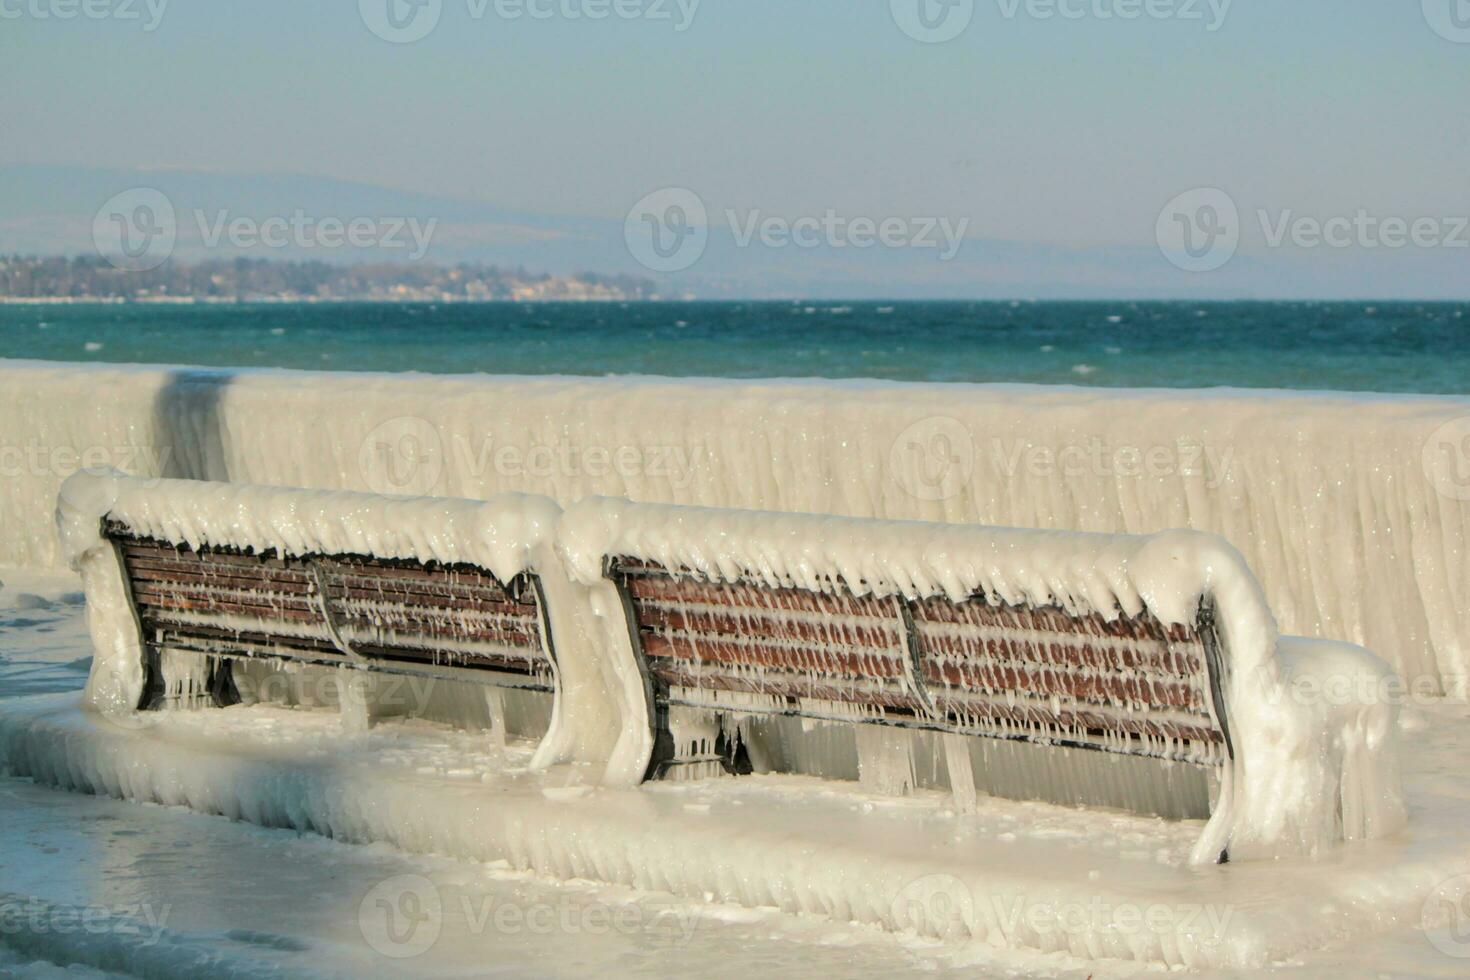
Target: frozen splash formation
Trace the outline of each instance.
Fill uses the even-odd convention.
[[[56,516],[64,554],[84,574],[95,657],[87,697],[94,710],[122,718],[137,704],[142,682],[139,637],[116,552],[99,533],[105,515],[136,534],[188,546],[205,542],[293,555],[354,553],[432,562],[471,562],[507,578],[531,569],[545,582],[557,652],[560,697],[534,765],[587,761],[603,766],[607,786],[635,786],[649,762],[651,721],[621,604],[603,572],[608,556],[652,561],[712,581],[752,581],[824,592],[839,581],[867,595],[962,600],[975,595],[1111,619],[1148,613],[1166,625],[1192,623],[1206,597],[1214,603],[1226,657],[1222,680],[1235,757],[1221,772],[1218,799],[1194,849],[1193,861],[1212,861],[1226,846],[1236,858],[1323,851],[1332,841],[1385,835],[1402,823],[1391,703],[1354,697],[1335,703],[1297,697],[1297,678],[1349,678],[1351,691],[1376,691],[1389,669],[1365,650],[1341,643],[1282,640],[1258,586],[1238,553],[1221,539],[1194,531],[1132,536],[1017,530],[638,504],[614,499],[588,499],[564,512],[544,497],[509,495],[481,501],[396,497],[124,477],[115,473],[81,473],[66,481]],[[891,791],[905,790],[904,745],[864,733],[857,744],[867,772]],[[715,732],[688,731],[683,739],[714,739]],[[952,779],[952,792],[966,794],[963,780]]]
[[[1143,533],[1186,527],[1218,534],[1240,549],[1284,631],[1362,644],[1379,652],[1417,693],[1463,692],[1470,669],[1470,500],[1463,444],[1470,403],[1462,398],[1233,391],[1139,391],[1008,385],[576,378],[440,377],[200,370],[7,362],[0,366],[0,444],[21,461],[0,484],[0,564],[57,566],[65,560],[48,519],[63,477],[80,466],[111,465],[136,475],[483,499],[509,490],[546,495],[564,507],[596,494],[659,503],[1077,531]]]

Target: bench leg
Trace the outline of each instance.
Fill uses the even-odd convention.
[[[721,728],[714,740],[712,754],[698,757],[682,757],[670,725],[669,716],[670,707],[665,703],[658,703],[655,714],[654,745],[645,781],[676,778],[680,770],[686,767],[701,766],[717,761],[726,775],[750,775],[753,769],[747,748],[741,740],[728,738],[718,716],[715,723]]]
[[[972,812],[976,809],[977,799],[969,737],[961,734],[945,732],[941,741],[952,794],[956,808],[962,812]]]
[[[211,668],[208,684],[209,692],[215,706],[220,708],[239,705],[242,699],[234,678],[234,661],[227,658],[211,658]]]
[[[335,680],[339,714],[344,731],[359,734],[369,731],[372,726],[372,705],[374,681],[366,672],[344,667],[338,669]]]
[[[144,678],[137,711],[154,711],[162,708],[166,691],[161,661],[161,655],[158,649],[150,644],[144,646],[142,662]]]
[[[155,711],[163,709],[169,700],[167,679],[163,665],[163,658],[160,650],[152,644],[145,646],[143,658],[144,683],[137,710],[144,711]],[[208,671],[201,694],[207,696],[214,707],[228,707],[241,703],[241,697],[234,679],[232,661],[226,658],[212,657],[200,653],[208,665]]]
[[[490,725],[491,744],[500,749],[504,749],[506,745],[506,713],[503,689],[487,685],[483,691]]]

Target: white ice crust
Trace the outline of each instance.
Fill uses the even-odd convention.
[[[126,525],[135,534],[195,547],[202,543],[278,551],[290,555],[323,554],[365,554],[384,558],[478,565],[505,581],[532,567],[532,556],[552,540],[561,511],[549,498],[509,493],[484,501],[281,488],[172,479],[143,479],[106,471],[84,471],[67,480],[58,499],[57,524],[64,559],[71,565],[100,544],[101,519],[105,515]]]
[[[1219,534],[1242,550],[1284,631],[1360,643],[1382,654],[1419,694],[1461,690],[1470,673],[1470,496],[1464,492],[1463,434],[1470,408],[1466,398],[1229,390],[1113,390],[1044,386],[710,379],[465,377],[199,369],[6,361],[0,364],[0,565],[58,566],[64,563],[49,518],[62,478],[79,467],[111,465],[136,475],[483,499],[505,491],[545,494],[563,506],[597,494],[660,503],[1048,529],[1143,533],[1186,527]]]

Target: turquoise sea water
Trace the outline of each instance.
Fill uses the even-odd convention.
[[[462,373],[870,378],[941,381],[1015,381],[1110,386],[1231,386],[1470,394],[1470,303],[1189,303],[1185,302],[665,303],[623,304],[442,304],[62,305],[0,305],[0,358]]]

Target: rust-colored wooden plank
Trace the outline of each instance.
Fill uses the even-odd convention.
[[[907,710],[921,710],[921,705],[914,697],[896,689],[858,692],[849,687],[826,684],[802,674],[769,673],[759,678],[726,674],[709,674],[692,669],[681,662],[663,659],[653,667],[654,675],[668,685],[700,690],[753,693],[784,697],[813,699]]]
[[[1152,640],[1147,645],[1115,648],[1087,642],[1083,637],[1073,634],[1038,640],[1021,637],[983,636],[977,632],[966,634],[940,634],[922,625],[917,632],[925,659],[949,659],[979,662],[1004,660],[1113,671],[1147,671],[1174,678],[1194,678],[1203,672],[1203,660],[1199,654],[1179,648],[1158,649]]]
[[[890,625],[880,620],[869,620],[860,624],[829,620],[819,622],[780,620],[769,616],[753,615],[734,609],[717,612],[675,610],[641,601],[635,604],[636,615],[641,624],[651,628],[738,637],[759,637],[824,644],[873,647],[897,647],[901,643],[898,621]]]
[[[338,622],[343,629],[374,636],[386,642],[407,642],[409,637],[421,637],[425,643],[431,639],[452,642],[457,640],[502,643],[514,646],[540,646],[540,635],[538,630],[516,630],[482,625],[476,626],[451,622],[421,622],[399,625],[346,618]]]
[[[287,645],[335,655],[340,653],[328,637],[307,637],[275,633],[259,630],[243,629],[239,630],[215,626],[171,620],[166,617],[141,617],[146,634],[160,629],[166,634],[192,635],[227,642],[244,642],[264,646]],[[149,643],[154,639],[148,636]]]
[[[832,651],[813,646],[791,648],[756,642],[741,642],[710,638],[695,638],[679,634],[643,633],[642,647],[649,657],[699,661],[708,664],[724,664],[805,671],[837,677],[844,675],[878,678],[899,678],[904,676],[904,655],[901,649],[877,650],[870,653]]]
[[[313,558],[314,562],[325,572],[369,579],[399,580],[405,582],[441,582],[451,585],[502,588],[493,574],[466,566],[432,566],[404,561],[394,563],[336,556]]]
[[[789,588],[776,589],[749,583],[716,583],[656,576],[637,576],[626,579],[628,592],[636,599],[679,601],[735,607],[749,607],[782,611],[815,612],[860,617],[885,619],[897,616],[896,600],[889,598],[856,597],[849,594],[829,594]]]
[[[215,600],[203,600],[175,596],[161,598],[153,597],[138,600],[140,615],[148,610],[178,610],[203,613],[249,617],[267,621],[286,621],[320,623],[322,619],[320,612],[312,609],[284,607],[266,604],[253,605]]]
[[[924,664],[924,680],[931,693],[948,688],[1002,695],[1011,692],[1037,697],[1063,695],[1077,700],[1119,705],[1136,704],[1151,708],[1200,710],[1205,706],[1200,692],[1184,683],[1148,680],[1115,674],[1071,674],[1043,667],[1025,670],[994,663],[979,663],[967,665],[941,664],[930,661]]]
[[[477,596],[472,593],[449,593],[405,592],[393,589],[376,589],[345,587],[340,583],[328,580],[327,587],[332,595],[341,599],[363,602],[380,602],[419,608],[448,608],[469,610],[495,614],[527,617],[536,615],[537,609],[534,603],[517,603],[488,596]]]
[[[309,592],[313,587],[308,576],[281,572],[270,573],[264,570],[254,574],[237,566],[211,566],[204,562],[190,567],[159,568],[155,563],[136,563],[130,561],[127,566],[130,577],[139,581],[219,584],[239,588],[259,588],[268,587],[281,592]]]
[[[503,587],[492,578],[485,577],[470,579],[435,570],[392,569],[375,572],[323,562],[320,568],[329,581],[341,582],[348,586],[373,589],[388,588],[406,592],[447,593],[488,596],[504,601],[515,601]]]
[[[153,580],[133,580],[133,590],[135,597],[166,598],[175,597],[206,600],[215,599],[228,602],[240,602],[246,604],[276,605],[293,608],[316,608],[315,596],[299,592],[278,592],[262,589],[251,589],[200,584],[169,583]]]
[[[1164,642],[1171,638],[1169,630],[1153,616],[1119,617],[1111,620],[1096,614],[1074,616],[1057,607],[1033,607],[1017,605],[993,605],[983,599],[973,599],[955,604],[942,596],[917,601],[912,607],[916,623],[933,622],[993,627],[1014,630],[1032,630]],[[1180,640],[1188,640],[1192,632],[1186,628]]]
[[[299,569],[302,565],[301,559],[283,559],[272,556],[240,554],[216,550],[196,551],[185,546],[176,547],[124,544],[123,549],[125,557],[148,561],[182,563],[207,562],[214,565],[275,570]]]
[[[1101,712],[1062,710],[1053,713],[1049,708],[1021,703],[1005,704],[979,695],[962,698],[936,694],[934,701],[940,711],[952,717],[963,727],[967,718],[983,723],[1018,726],[1036,730],[1038,738],[1052,737],[1065,738],[1075,732],[1109,733],[1130,737],[1177,740],[1183,742],[1223,743],[1223,734],[1208,724],[1188,725],[1151,719],[1145,716],[1123,717]]]
[[[460,622],[484,625],[497,628],[530,629],[539,627],[540,616],[520,612],[509,613],[498,610],[488,611],[465,607],[429,606],[416,606],[366,600],[346,600],[332,595],[331,602],[334,613],[341,618],[372,623],[378,619],[429,623]]]

